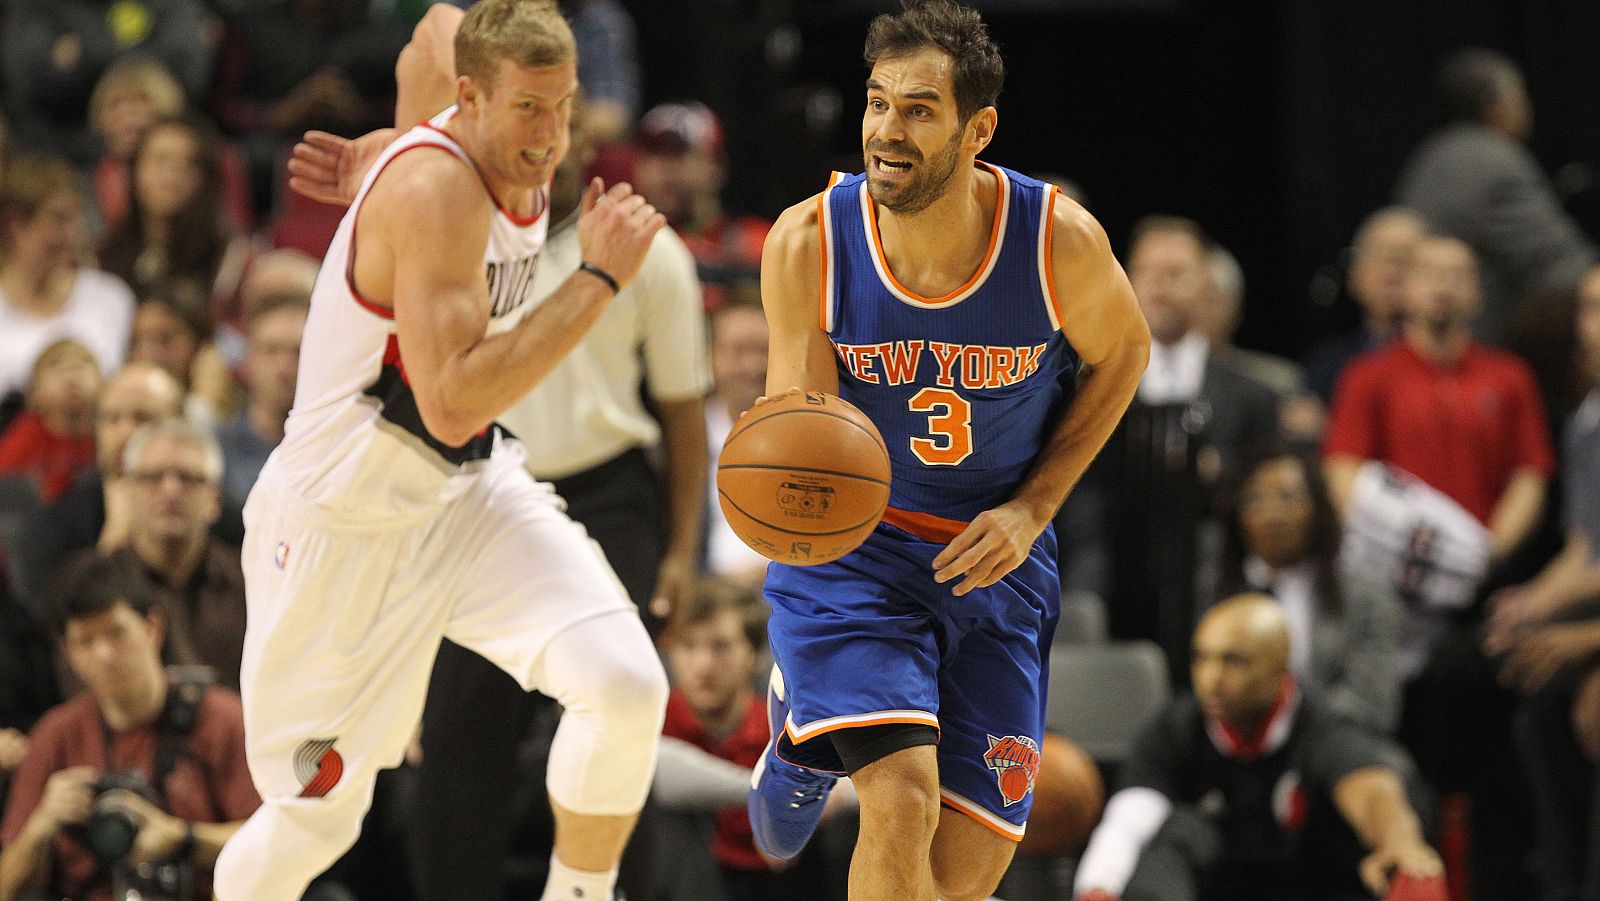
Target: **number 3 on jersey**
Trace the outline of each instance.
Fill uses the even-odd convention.
[[[965,460],[972,452],[971,404],[955,392],[947,389],[929,387],[918,391],[908,402],[909,411],[929,415],[928,429],[930,437],[911,437],[909,443],[913,454],[925,464],[932,466],[955,466]]]

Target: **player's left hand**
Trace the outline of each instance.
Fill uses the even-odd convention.
[[[691,557],[669,554],[664,556],[658,569],[654,592],[650,604],[650,613],[663,620],[669,619],[674,611],[682,608],[693,589],[696,571],[696,561]]]
[[[942,584],[963,576],[967,576],[952,589],[954,596],[962,596],[974,589],[992,586],[1024,561],[1045,524],[1018,503],[1010,502],[980,513],[932,562],[935,581]]]

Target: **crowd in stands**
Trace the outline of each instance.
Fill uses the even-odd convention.
[[[1177,697],[1105,774],[1110,802],[1076,876],[1048,898],[1353,899],[1402,859],[1445,872],[1452,901],[1600,899],[1600,823],[1594,822],[1600,724],[1600,253],[1567,216],[1525,146],[1531,105],[1516,66],[1496,54],[1469,50],[1443,67],[1439,86],[1454,119],[1418,148],[1389,207],[1373,211],[1351,237],[1343,269],[1362,322],[1295,361],[1236,345],[1249,276],[1196,220],[1151,210],[1119,247],[1153,336],[1150,365],[1124,421],[1057,520],[1064,583],[1101,601],[1113,638],[1158,646]],[[143,0],[104,6],[92,0],[11,0],[0,34],[0,618],[0,899],[149,897],[205,897],[218,847],[258,803],[245,768],[237,684],[244,631],[241,510],[289,415],[317,264],[340,213],[282,188],[285,148],[307,128],[350,134],[392,124],[395,58],[425,6],[412,0],[373,3]],[[530,437],[528,467],[560,493],[610,561],[658,642],[673,682],[656,786],[618,883],[629,900],[841,898],[853,831],[850,789],[834,792],[818,841],[794,864],[761,855],[743,811],[750,770],[766,742],[764,561],[730,532],[715,497],[714,460],[732,424],[765,390],[767,334],[758,279],[765,220],[728,214],[720,198],[731,171],[716,112],[691,100],[643,110],[631,21],[617,0],[570,0],[585,96],[570,155],[552,185],[550,233],[533,291],[546,294],[578,261],[575,212],[586,174],[629,179],[669,218],[641,273],[570,356],[504,420]],[[517,897],[542,884],[552,830],[542,771],[559,710],[449,642],[441,649],[420,731],[405,764],[383,777],[361,841],[307,897],[363,900]],[[134,822],[118,845],[116,810]]]

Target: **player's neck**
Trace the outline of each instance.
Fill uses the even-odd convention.
[[[879,235],[887,261],[896,278],[925,295],[943,294],[935,283],[951,283],[952,288],[966,282],[976,271],[987,253],[997,199],[995,176],[973,165],[958,168],[947,191],[925,209],[910,215],[898,214],[880,205],[876,209]]]

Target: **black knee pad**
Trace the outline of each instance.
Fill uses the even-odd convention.
[[[901,750],[924,745],[936,745],[938,741],[938,730],[931,726],[919,723],[899,723],[856,727],[838,730],[828,735],[846,772],[852,775],[870,764]]]

